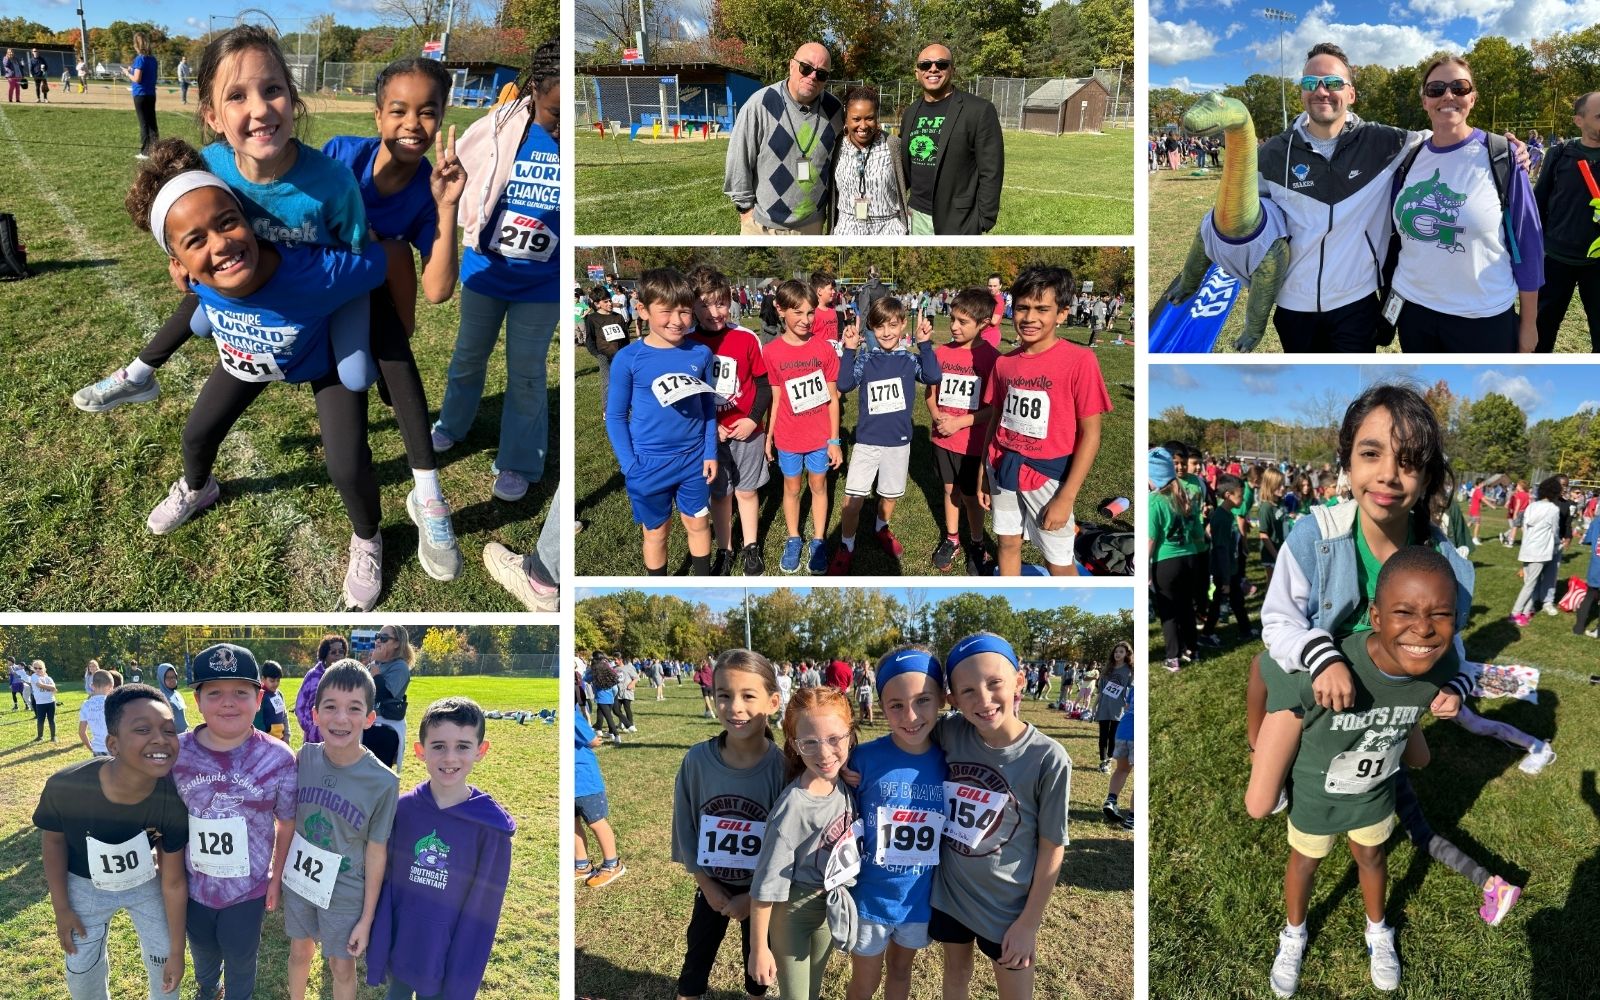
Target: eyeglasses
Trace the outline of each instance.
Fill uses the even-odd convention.
[[[1314,92],[1319,85],[1324,87],[1331,93],[1336,93],[1343,90],[1349,84],[1344,78],[1334,75],[1327,76],[1305,76],[1300,79],[1300,88],[1307,93]]]
[[[926,72],[931,69],[948,70],[952,64],[952,60],[948,59],[934,59],[932,60],[921,60],[916,63],[916,67],[919,71]]]
[[[796,739],[795,744],[797,752],[804,757],[815,757],[820,755],[823,747],[826,746],[836,754],[841,754],[848,750],[851,735],[847,733],[826,740],[811,738]]]
[[[815,76],[818,82],[825,82],[831,77],[831,71],[825,68],[818,67],[801,60],[791,60],[797,67],[802,78]]]
[[[1471,81],[1463,79],[1456,79],[1447,83],[1443,81],[1430,81],[1423,86],[1423,93],[1426,97],[1435,99],[1443,97],[1447,91],[1457,97],[1463,97],[1473,93],[1474,87]]]

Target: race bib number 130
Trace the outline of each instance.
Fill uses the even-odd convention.
[[[557,234],[538,218],[508,208],[503,211],[497,226],[496,250],[501,256],[514,259],[542,262],[550,262],[557,246]]]

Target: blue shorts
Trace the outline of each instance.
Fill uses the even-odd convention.
[[[789,452],[777,448],[778,463],[783,476],[791,477],[800,476],[803,467],[805,472],[816,474],[826,473],[829,469],[827,447],[807,452]]]
[[[607,818],[609,812],[607,795],[604,790],[590,795],[574,797],[575,814],[586,823],[591,825]]]
[[[680,513],[687,517],[705,516],[709,511],[710,488],[704,477],[704,464],[698,453],[675,456],[639,456],[626,474],[626,487],[635,521],[650,531],[659,528],[669,519],[674,499]]]

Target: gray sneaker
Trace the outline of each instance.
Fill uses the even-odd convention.
[[[215,479],[210,476],[200,489],[191,491],[181,476],[172,486],[167,497],[152,510],[147,520],[147,527],[153,534],[164,535],[172,532],[202,510],[216,502],[220,495],[220,489]]]
[[[536,583],[529,575],[525,567],[525,557],[510,550],[498,542],[490,542],[484,547],[482,555],[484,564],[493,579],[520,601],[529,612],[553,613],[559,610],[559,590]]]
[[[431,500],[419,504],[415,488],[407,496],[406,506],[409,517],[418,528],[418,558],[425,572],[434,580],[453,581],[459,576],[462,565],[462,555],[453,531],[450,507],[443,500]]]
[[[345,607],[365,612],[372,610],[382,590],[382,564],[383,546],[381,533],[368,541],[352,535],[349,550],[349,562],[343,588],[343,599]]]
[[[127,369],[123,368],[101,380],[78,390],[72,398],[73,404],[79,409],[86,412],[104,412],[126,403],[136,403],[156,400],[160,395],[160,387],[153,374],[143,383],[132,381],[127,375]]]

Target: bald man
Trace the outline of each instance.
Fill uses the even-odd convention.
[[[831,56],[822,44],[809,42],[799,47],[788,63],[787,78],[758,91],[738,112],[726,154],[724,191],[739,212],[742,235],[821,235],[829,196],[832,151],[842,131],[844,109],[840,100],[826,91],[825,85],[831,73]]]
[[[997,222],[1004,171],[1004,147],[996,108],[989,101],[955,89],[953,57],[947,46],[932,43],[919,53],[914,67],[923,94],[903,112],[901,135],[903,168],[908,181],[913,235],[975,235],[989,232]]]
[[[1600,250],[1600,226],[1590,200],[1600,195],[1591,190],[1578,165],[1585,162],[1594,181],[1600,186],[1600,93],[1588,93],[1574,100],[1573,120],[1579,131],[1579,138],[1550,148],[1533,192],[1544,231],[1544,284],[1539,293],[1537,323],[1538,333],[1537,352],[1553,352],[1559,327],[1568,310],[1575,288],[1583,305],[1593,350],[1600,351],[1600,330],[1595,322],[1600,316],[1600,258],[1590,247]]]

